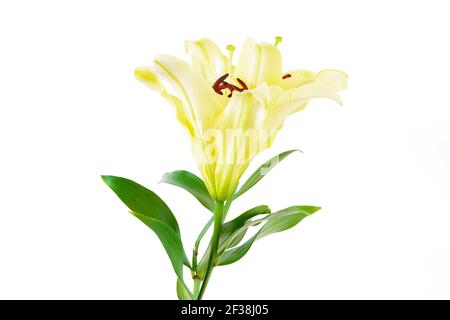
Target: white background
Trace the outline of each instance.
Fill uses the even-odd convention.
[[[166,201],[179,219],[187,251],[210,214],[183,190],[157,183],[164,172],[179,169],[196,170],[187,139],[166,102],[134,79],[134,67],[149,64],[154,53],[168,53],[184,57],[183,40],[211,37],[224,47],[228,43],[240,44],[246,37],[269,41],[281,34],[285,68],[338,68],[350,74],[349,87],[343,94],[344,108],[326,100],[314,100],[307,110],[291,117],[272,148],[260,155],[249,171],[277,152],[300,147],[305,153],[290,156],[235,204],[232,215],[259,204],[269,204],[274,210],[296,204],[321,205],[323,210],[305,220],[295,229],[260,240],[243,260],[231,266],[216,269],[205,298],[229,299],[450,298],[450,170],[449,87],[450,60],[448,1],[225,1],[1,1],[0,7],[0,298],[175,299],[175,278],[165,252],[152,232],[132,216],[101,180],[101,173],[129,177],[154,190]]]

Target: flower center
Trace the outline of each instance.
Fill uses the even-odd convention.
[[[217,79],[212,86],[215,92],[220,95],[223,95],[223,90],[228,89],[230,93],[226,96],[231,98],[234,91],[242,92],[249,89],[243,80],[236,78],[236,81],[239,83],[240,87],[225,81],[231,74],[231,78],[233,78],[233,74],[234,68],[232,64],[233,54],[235,50],[235,45],[229,44],[226,48],[228,52],[228,66],[227,64],[228,73],[225,74]],[[282,37],[276,36],[274,45],[276,48],[281,41],[282,41]],[[292,75],[288,73],[282,76],[283,80],[291,77]]]
[[[212,87],[217,94],[222,95],[224,95],[223,94],[222,90],[227,89],[229,90],[229,93],[227,97],[232,97],[232,93],[235,91],[241,92],[245,90],[248,90],[248,86],[245,83],[245,82],[238,78],[236,78],[236,80],[240,85],[241,87],[231,84],[224,80],[228,79],[229,73],[226,73],[226,74],[218,78],[215,82]]]
[[[228,97],[232,97],[233,92],[236,91],[241,92],[249,89],[248,88],[248,87],[242,79],[236,78],[236,81],[239,83],[240,87],[236,86],[224,80],[228,79],[229,73],[227,73],[217,79],[212,86],[212,87],[217,94],[222,95],[223,95],[222,89],[223,90],[228,89],[230,93],[226,96]],[[291,77],[292,75],[288,73],[282,76],[283,80]]]

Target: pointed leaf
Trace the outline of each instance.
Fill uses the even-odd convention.
[[[166,224],[162,222],[136,212],[130,212],[156,233],[167,253],[171,261],[174,270],[178,277],[178,278],[183,279],[183,267],[185,256],[185,254],[180,236],[180,235],[171,228]]]
[[[234,219],[226,223],[222,226],[222,230],[221,237],[219,244],[219,248],[225,246],[222,250],[232,247],[238,244],[242,239],[245,235],[246,231],[248,228],[247,222],[256,216],[261,215],[268,214],[271,212],[270,208],[266,205],[261,205],[248,210]]]
[[[114,176],[101,176],[104,181],[116,194],[129,209],[133,214],[138,213],[139,215],[156,221],[154,224],[158,222],[163,224],[172,230],[177,236],[181,244],[180,230],[176,219],[172,212],[162,199],[158,197],[155,193],[133,181],[128,179]],[[183,249],[184,260],[184,264],[190,268],[191,267],[187,257]],[[148,224],[140,218],[144,223]],[[161,236],[157,233],[158,237]]]
[[[273,167],[284,159],[292,153],[297,151],[302,152],[299,150],[290,150],[281,153],[275,156],[266,162],[257,169],[248,179],[237,192],[234,196],[234,200],[246,192],[250,189],[264,177]]]
[[[214,201],[209,194],[205,184],[202,179],[188,171],[182,170],[178,170],[180,171],[175,171],[164,174],[161,182],[171,184],[180,187],[184,189],[190,193],[205,207],[209,210],[213,212],[214,210]]]
[[[292,206],[277,212],[270,217],[267,222],[262,228],[258,235],[258,239],[262,238],[271,234],[284,231],[289,229],[293,227],[299,223],[302,219],[320,210],[320,207],[312,206]]]
[[[102,176],[103,181],[111,188],[122,201],[132,212],[136,212],[147,217],[157,220],[164,223],[171,228],[178,234],[180,233],[178,224],[175,217],[169,208],[162,199],[158,197],[155,193],[133,181],[128,179],[114,176]]]
[[[320,210],[320,207],[308,206],[293,206],[275,213],[274,213],[264,218],[267,222],[263,225],[259,231],[242,245],[240,246],[224,252],[220,258],[218,265],[225,265],[233,263],[241,259],[249,250],[255,241],[271,234],[287,230],[293,227],[306,217]],[[256,224],[260,224],[259,220]]]
[[[271,212],[269,207],[266,205],[261,205],[248,210],[229,222],[223,224],[220,238],[218,251],[219,255],[227,249],[237,245],[241,241],[245,235],[246,231],[250,225],[246,224],[254,217],[260,215],[268,214]],[[209,259],[210,251],[210,246],[208,246],[202,259],[198,265],[197,269],[199,274],[202,275],[206,269],[207,263]]]
[[[248,240],[242,245],[240,246],[224,252],[220,258],[218,264],[219,266],[231,264],[241,259],[249,250],[257,238],[257,234],[256,234]]]

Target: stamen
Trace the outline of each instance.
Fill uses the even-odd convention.
[[[248,90],[248,88],[246,84],[241,79],[237,78],[236,77],[237,82],[241,85],[242,89],[241,91]]]
[[[279,43],[283,42],[282,41],[282,37],[281,36],[277,36],[276,35],[275,40],[274,46],[277,47]]]
[[[245,90],[248,90],[248,86],[245,83],[245,82],[238,78],[236,79],[237,81],[241,86],[241,88],[238,87],[225,81],[225,79],[230,75],[227,73],[215,81],[212,87],[217,94],[222,95],[224,95],[223,94],[222,90],[227,89],[231,92],[228,95],[228,97],[232,97],[233,92],[236,91],[241,92]]]
[[[223,83],[227,86],[226,87],[230,92],[228,96],[228,97],[232,97],[232,95],[235,90],[241,92],[244,90],[232,84],[225,82]]]
[[[212,87],[215,91],[217,93],[221,95],[224,94],[220,91],[224,89],[223,85],[224,81],[229,75],[230,74],[226,73],[218,79],[216,80]]]
[[[228,71],[231,75],[232,71],[232,66],[233,54],[235,50],[235,46],[231,44],[228,44],[226,48],[228,52],[228,66],[227,64]]]
[[[288,73],[288,74],[283,75],[282,78],[283,80],[291,77],[292,75]]]

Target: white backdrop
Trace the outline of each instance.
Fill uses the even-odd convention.
[[[149,64],[154,53],[168,53],[184,57],[183,40],[209,36],[223,46],[229,43],[239,44],[247,37],[270,41],[277,35],[285,37],[281,47],[285,68],[338,68],[350,74],[349,87],[343,94],[344,108],[326,100],[314,100],[307,109],[290,119],[271,149],[261,154],[248,172],[276,153],[295,147],[305,151],[289,157],[235,204],[232,215],[259,204],[269,204],[274,210],[297,204],[321,205],[323,209],[291,230],[259,241],[244,259],[231,266],[216,269],[205,298],[217,299],[450,298],[450,202],[450,119],[449,87],[450,57],[448,1],[231,1],[221,4],[210,1],[17,1],[0,1],[0,298],[76,298],[175,299],[175,279],[169,261],[157,238],[142,223],[128,214],[125,207],[99,178],[102,173],[128,177],[154,190],[167,202],[179,220],[187,249],[210,214],[188,194],[174,187],[157,183],[164,172],[179,169],[196,170],[187,139],[166,102],[134,79],[134,67]]]

